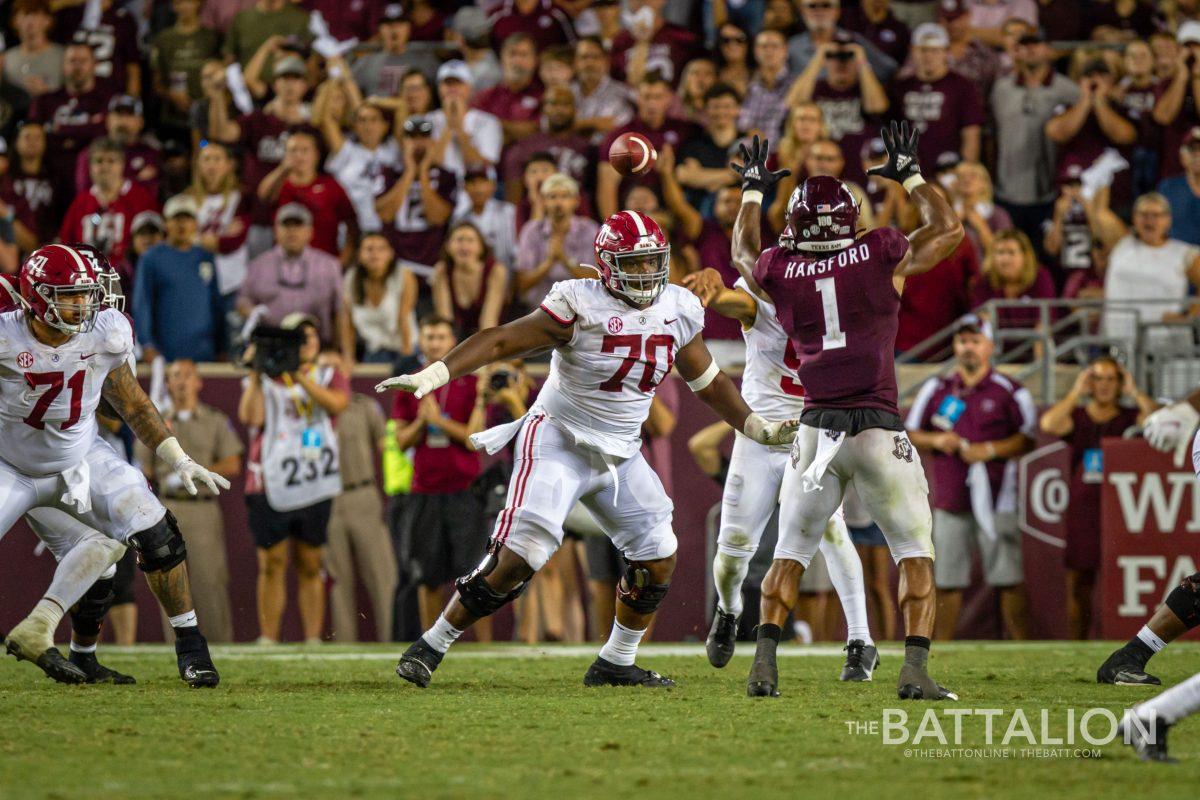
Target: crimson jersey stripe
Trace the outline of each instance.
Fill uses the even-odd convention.
[[[523,505],[527,482],[532,470],[534,442],[537,430],[545,416],[539,415],[530,422],[527,434],[522,446],[522,464],[517,476],[514,493],[513,504],[502,513],[506,516],[501,524],[501,528],[496,537],[498,543],[503,544],[508,538],[516,511]]]
[[[550,316],[559,324],[565,326],[571,325],[575,322],[575,318],[567,320],[560,317],[553,311],[544,304],[539,307]]]

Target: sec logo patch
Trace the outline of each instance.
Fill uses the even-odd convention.
[[[623,330],[623,322],[621,318],[614,316],[609,319],[607,325],[607,329],[610,333],[615,334]]]
[[[34,357],[32,353],[26,351],[19,354],[17,358],[17,365],[23,369],[27,369],[32,367],[34,363]]]

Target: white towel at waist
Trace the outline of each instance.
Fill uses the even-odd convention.
[[[90,467],[86,461],[82,461],[61,473],[66,489],[60,499],[65,505],[74,505],[79,513],[87,513],[91,510],[90,491]]]

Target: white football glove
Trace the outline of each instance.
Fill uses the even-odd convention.
[[[799,424],[799,420],[769,421],[756,413],[751,413],[745,421],[743,432],[746,436],[761,444],[771,446],[789,444],[794,440]]]
[[[1143,423],[1143,436],[1152,447],[1163,452],[1173,452],[1176,467],[1181,467],[1193,434],[1200,422],[1200,413],[1190,403],[1183,401],[1162,408],[1149,415]]]
[[[384,380],[376,385],[375,390],[381,393],[390,389],[395,389],[412,393],[419,399],[449,382],[450,378],[448,370],[443,361],[437,361],[416,373],[397,376]]]
[[[170,465],[172,469],[190,495],[194,496],[198,495],[197,482],[203,483],[214,495],[220,494],[220,489],[228,490],[231,484],[227,479],[201,466],[184,452],[175,437],[170,437],[162,442],[156,449],[156,455]]]

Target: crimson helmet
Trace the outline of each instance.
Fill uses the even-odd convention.
[[[20,271],[20,294],[29,312],[42,322],[56,329],[72,334],[90,331],[104,300],[104,291],[92,260],[69,245],[53,244],[38,249],[27,258]],[[68,311],[79,315],[79,321],[70,323],[66,315]],[[83,303],[68,301],[66,297],[84,295]]]
[[[90,244],[80,243],[72,243],[67,245],[80,253],[84,258],[90,261],[97,274],[97,278],[104,292],[103,305],[124,312],[125,298],[121,285],[119,275],[112,267],[106,256],[98,249]]]
[[[807,179],[793,191],[787,206],[785,228],[780,237],[780,245],[786,249],[814,252],[839,250],[853,243],[859,214],[858,203],[845,184],[831,176],[815,176]]]
[[[627,210],[609,216],[595,238],[595,254],[602,281],[611,290],[639,305],[651,304],[663,291],[668,281],[670,251],[666,236],[658,224],[650,217],[637,211]],[[628,269],[634,263],[641,263],[648,258],[652,261],[650,270],[633,272]]]

